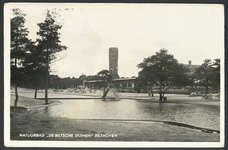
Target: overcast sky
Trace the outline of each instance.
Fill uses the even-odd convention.
[[[34,40],[39,37],[35,34],[39,30],[37,23],[43,22],[45,18],[45,10],[56,8],[60,15],[57,20],[62,26],[60,39],[62,44],[69,48],[58,55],[65,56],[62,60],[57,62],[51,66],[53,71],[52,74],[57,74],[61,77],[78,77],[82,74],[90,75],[94,75],[103,69],[108,69],[109,64],[108,59],[108,51],[110,47],[117,47],[119,50],[118,72],[120,77],[126,77],[137,76],[140,69],[137,68],[137,64],[141,63],[145,57],[151,56],[164,47],[181,63],[187,64],[190,59],[193,64],[202,64],[204,59],[211,59],[220,58],[224,51],[224,10],[223,5],[197,4],[198,5],[188,4],[107,4],[68,4],[64,3],[60,4],[18,4],[9,6],[12,8],[20,8],[26,15],[26,26],[30,32],[29,37]],[[10,10],[8,13],[12,13]]]

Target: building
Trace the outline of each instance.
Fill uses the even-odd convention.
[[[192,63],[190,59],[188,64],[184,64],[184,66],[190,70],[190,73],[194,73],[194,72],[197,68],[201,66],[202,65],[192,65]]]

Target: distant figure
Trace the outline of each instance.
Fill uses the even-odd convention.
[[[207,99],[212,99],[212,93],[208,94],[206,94],[202,96],[202,98]]]
[[[210,99],[212,99],[212,93],[210,93],[209,96]]]
[[[189,97],[193,97],[194,95],[194,93],[192,91],[189,96]]]
[[[216,97],[220,98],[220,92],[214,97]]]
[[[56,93],[58,92],[58,88],[56,88],[52,91]]]
[[[198,96],[202,96],[202,93],[200,92],[198,92]]]
[[[153,96],[153,94],[152,90],[148,90],[148,96],[154,97]]]

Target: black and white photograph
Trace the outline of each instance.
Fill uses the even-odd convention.
[[[192,4],[132,3],[5,3],[4,8],[4,143],[6,147],[134,147],[148,148],[159,147],[223,147],[225,138],[224,131],[225,126],[224,69],[224,35],[224,4]]]

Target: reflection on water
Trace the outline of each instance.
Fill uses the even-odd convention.
[[[153,120],[170,121],[183,123],[200,127],[213,129],[218,130],[220,126],[219,124],[220,110],[219,106],[207,105],[201,105],[173,103],[159,103],[142,101],[132,100],[111,101],[93,100],[61,100],[62,104],[54,106],[42,108],[38,108],[34,110],[42,114],[51,116],[56,117],[62,117],[82,119],[126,119],[149,120]]]

